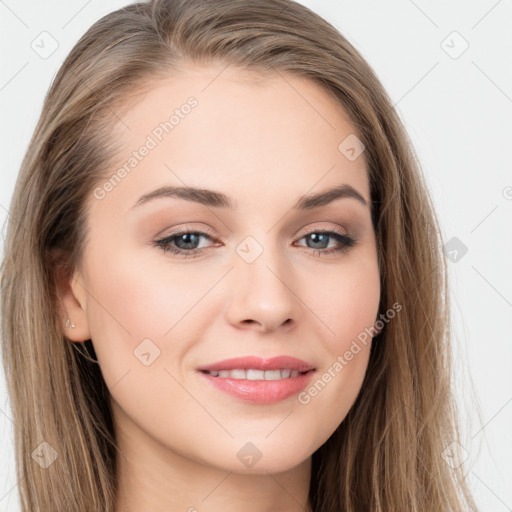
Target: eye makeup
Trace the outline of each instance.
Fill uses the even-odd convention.
[[[199,248],[194,246],[202,237],[217,243],[221,242],[209,231],[192,230],[186,227],[177,230],[168,235],[153,242],[153,246],[159,248],[165,253],[174,255],[183,258],[195,257],[201,253],[204,253],[206,249],[211,250],[213,247]],[[337,230],[311,229],[297,240],[307,239],[314,244],[321,244],[327,241],[334,240],[338,245],[330,248],[326,247],[323,248],[311,247],[313,256],[329,256],[337,254],[347,254],[357,243],[357,239],[350,235]],[[183,245],[192,245],[195,247],[183,247]],[[301,245],[298,247],[305,247]]]

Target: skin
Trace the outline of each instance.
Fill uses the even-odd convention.
[[[342,107],[313,82],[286,74],[256,75],[226,66],[195,67],[189,64],[176,76],[157,84],[126,111],[113,131],[121,143],[118,161],[112,165],[110,176],[141,146],[154,128],[193,95],[199,103],[104,199],[88,198],[89,239],[81,268],[58,286],[65,314],[77,327],[64,331],[71,342],[92,339],[104,379],[111,392],[116,434],[120,449],[118,512],[167,511],[298,511],[307,506],[312,454],[328,439],[345,417],[359,393],[368,363],[371,341],[307,404],[300,403],[296,395],[274,404],[260,405],[242,401],[212,387],[196,372],[197,367],[232,357],[290,355],[312,363],[317,370],[312,383],[323,375],[364,329],[374,325],[378,311],[380,287],[375,236],[371,220],[368,174],[364,153],[352,162],[337,149],[341,141],[356,131]],[[193,186],[222,192],[238,203],[237,209],[208,207],[178,198],[158,198],[131,209],[140,196],[164,185]],[[168,253],[151,244],[181,227],[212,232],[216,239],[198,238],[199,254],[188,259]],[[310,211],[296,212],[291,209],[299,197],[348,183],[368,201],[366,206],[353,198],[340,199]],[[321,246],[306,235],[316,230],[340,230],[358,239],[348,251],[324,255],[318,253],[341,245],[332,235]],[[133,353],[145,338],[152,341],[161,354],[146,367]],[[250,235],[264,250],[250,265],[235,249]],[[250,441],[262,455],[251,468],[242,463],[236,453]]]

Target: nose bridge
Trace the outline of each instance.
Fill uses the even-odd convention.
[[[235,249],[234,270],[232,278],[232,282],[229,313],[230,321],[236,323],[254,321],[266,330],[273,329],[285,322],[295,319],[298,305],[292,284],[288,282],[291,278],[290,267],[278,245],[270,233],[266,235],[248,236],[240,242]]]
[[[269,294],[283,293],[283,288],[288,289],[282,281],[286,273],[287,264],[281,247],[279,247],[279,241],[274,240],[272,233],[263,235],[259,234],[255,236],[249,235],[242,240],[235,249],[238,257],[236,263],[237,274],[250,285],[254,292],[260,288],[269,292]]]

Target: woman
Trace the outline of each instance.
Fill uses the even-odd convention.
[[[445,270],[437,221],[412,146],[386,92],[364,59],[331,25],[303,6],[287,0],[241,1],[158,0],[121,9],[96,22],[71,51],[50,89],[23,164],[13,196],[2,277],[3,353],[14,421],[24,429],[15,438],[22,509],[64,511],[231,510],[388,511],[476,511],[460,465],[455,463],[458,434],[449,382],[449,341]]]

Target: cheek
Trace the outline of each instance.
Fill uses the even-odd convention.
[[[212,317],[220,314],[223,302],[213,302],[207,292],[219,279],[219,271],[209,271],[199,265],[174,265],[164,255],[156,260],[150,249],[141,255],[140,251],[116,251],[114,245],[106,250],[105,245],[90,248],[87,288],[89,292],[87,314],[96,355],[101,364],[104,378],[109,387],[130,370],[132,379],[142,371],[147,376],[151,372],[162,372],[164,368],[178,367],[195,340],[200,339]],[[148,359],[153,362],[148,366],[143,366]]]
[[[186,316],[200,301],[215,276],[208,277],[195,270],[184,270],[180,265],[173,265],[163,257],[157,263],[149,258],[124,256],[117,257],[113,254],[90,258],[91,262],[102,261],[91,272],[91,286],[94,290],[93,294],[97,300],[91,299],[91,318],[97,335],[103,336],[111,327],[124,338],[130,338],[134,343],[139,339],[149,337],[162,338],[179,323],[186,322]]]
[[[380,278],[377,264],[372,261],[371,263],[352,264],[340,265],[339,269],[335,272],[327,270],[325,276],[317,273],[314,281],[316,287],[309,287],[310,291],[307,303],[311,305],[311,309],[322,320],[326,334],[324,339],[330,352],[338,354],[348,348],[353,340],[375,324],[377,317],[380,298]]]
[[[330,280],[317,274],[315,282],[322,285],[322,293],[315,287],[316,293],[311,292],[305,301],[322,321],[325,335],[321,338],[326,355],[324,359],[325,365],[319,370],[317,378],[321,380],[315,387],[320,390],[325,386],[331,388],[331,392],[323,393],[321,401],[330,408],[342,407],[341,416],[345,415],[358,394],[366,372],[371,347],[372,337],[376,333],[372,329],[377,319],[380,296],[380,278],[377,264],[370,263],[341,266],[334,277],[332,272]]]

